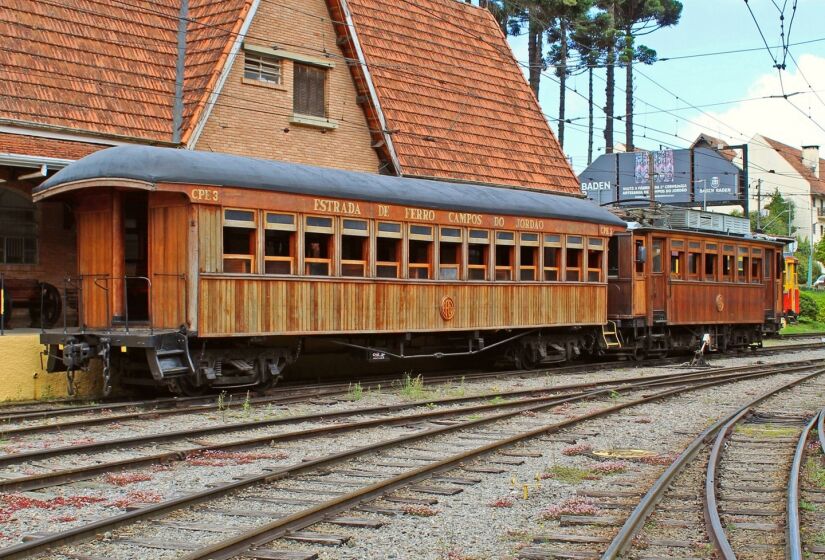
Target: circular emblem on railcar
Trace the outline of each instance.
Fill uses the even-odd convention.
[[[718,294],[715,299],[715,304],[718,312],[722,312],[724,310],[725,304],[722,294]]]
[[[441,301],[440,306],[440,315],[445,321],[449,321],[453,319],[455,315],[455,304],[453,298],[449,296],[444,296]]]

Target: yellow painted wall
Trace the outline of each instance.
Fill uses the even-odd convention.
[[[66,373],[48,373],[41,369],[41,353],[44,347],[40,343],[38,334],[8,334],[0,337],[0,402],[12,401],[43,400],[68,397]],[[98,397],[101,391],[100,372],[94,368],[89,372],[78,372],[75,377],[79,397]],[[46,357],[42,356],[43,366],[46,362]]]

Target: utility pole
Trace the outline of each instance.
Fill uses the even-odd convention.
[[[807,281],[807,285],[808,289],[811,289],[812,285],[813,251],[814,253],[814,213],[813,200],[811,200],[810,219],[810,228],[811,234],[809,240],[809,255],[808,262]]]
[[[648,151],[648,162],[649,170],[648,168],[649,182],[649,192],[650,208],[653,209],[655,208],[655,184],[654,161],[654,154],[652,151]]]
[[[178,144],[181,140],[181,136],[183,117],[183,99],[187,28],[189,5],[189,0],[182,0],[178,20],[177,47],[177,55],[175,75],[175,89],[172,116],[172,142]]]
[[[761,200],[762,184],[762,180],[763,179],[759,178],[757,188],[757,231],[761,231]]]

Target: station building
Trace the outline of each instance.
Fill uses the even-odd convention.
[[[418,0],[408,3],[386,0],[181,0],[102,3],[95,0],[71,0],[60,5],[21,0],[6,8],[7,20],[0,35],[6,48],[0,50],[0,275],[4,296],[0,360],[13,353],[18,364],[5,368],[0,400],[60,396],[65,381],[48,379],[40,370],[36,328],[45,320],[59,326],[77,321],[68,278],[76,274],[75,225],[71,208],[61,203],[32,204],[31,190],[46,177],[87,154],[116,145],[140,144],[219,152],[376,173],[578,193],[579,185],[496,21],[487,10],[455,0]]]

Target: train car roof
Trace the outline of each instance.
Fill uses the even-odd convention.
[[[583,198],[521,189],[390,176],[326,168],[217,153],[145,146],[120,146],[96,152],[69,165],[33,190],[37,200],[66,190],[61,188],[73,183],[99,179],[125,179],[153,184],[170,183],[234,187],[313,196],[359,200],[436,209],[535,217],[604,224],[625,228],[625,222],[606,210]]]
[[[660,233],[667,237],[684,236],[697,236],[715,238],[721,241],[728,241],[733,242],[740,241],[757,242],[781,246],[785,245],[788,238],[768,236],[761,234],[755,234],[741,235],[724,232],[711,231],[698,229],[680,228],[668,228],[653,226],[639,225],[635,227],[630,226],[626,229],[628,233],[648,233],[646,232]]]

